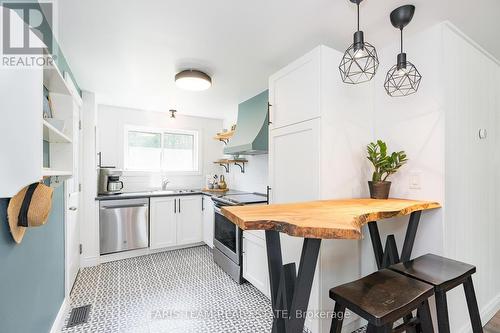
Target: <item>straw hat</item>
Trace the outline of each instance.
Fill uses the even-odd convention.
[[[8,215],[8,220],[12,236],[16,243],[20,243],[24,236],[27,227],[37,227],[46,223],[52,206],[52,201],[53,189],[41,183],[35,183],[25,187],[10,200],[7,211]]]

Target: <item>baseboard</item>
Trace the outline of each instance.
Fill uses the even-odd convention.
[[[495,298],[482,309],[480,310],[481,320],[484,327],[490,319],[491,320],[498,311],[500,311],[500,295],[497,295]],[[468,323],[458,331],[461,333],[471,333],[472,331],[470,327],[470,324]]]
[[[183,249],[187,248],[200,246],[205,244],[203,241],[198,243],[176,246],[165,248],[155,249],[147,248],[127,251],[105,255],[100,256],[88,257],[82,257],[80,261],[80,268],[96,266],[103,263],[131,258],[146,255],[162,252]]]
[[[51,328],[50,333],[59,333],[61,332],[64,325],[65,318],[70,306],[69,298],[65,298],[62,303],[60,308],[55,319]]]

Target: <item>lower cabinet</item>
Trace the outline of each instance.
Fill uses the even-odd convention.
[[[214,205],[211,196],[204,195],[202,200],[203,220],[203,240],[209,247],[213,248],[214,230]]]
[[[270,288],[268,270],[265,236],[263,231],[243,231],[243,277],[268,297],[270,297]]]
[[[192,244],[202,242],[202,209],[201,196],[182,196],[180,197],[156,197],[150,199],[150,248],[155,249]]]

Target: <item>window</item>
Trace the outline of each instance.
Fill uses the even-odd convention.
[[[167,130],[127,128],[125,132],[126,139],[125,154],[125,169],[131,170],[161,171],[179,173],[199,172],[198,159],[198,134],[196,131],[174,130]]]

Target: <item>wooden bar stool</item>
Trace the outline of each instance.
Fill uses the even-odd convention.
[[[482,325],[472,279],[472,274],[476,273],[476,267],[471,265],[432,254],[428,254],[412,260],[390,266],[390,269],[409,277],[425,282],[434,286],[437,310],[439,333],[449,333],[450,329],[447,305],[446,292],[462,284],[464,289],[473,331],[475,333],[483,332]]]
[[[433,289],[432,285],[413,279],[387,269],[383,269],[377,272],[355,281],[330,289],[329,295],[335,302],[334,313],[330,333],[340,333],[346,308],[368,321],[367,333],[375,333],[402,332],[411,327],[416,327],[424,333],[434,333],[428,300],[433,294]],[[411,314],[413,310],[418,310],[418,316],[394,328],[394,323],[400,319]]]

